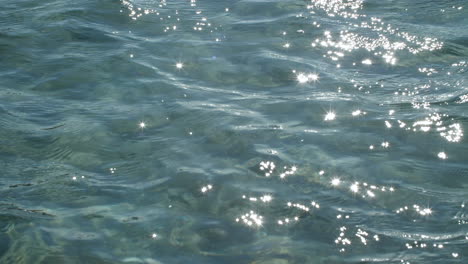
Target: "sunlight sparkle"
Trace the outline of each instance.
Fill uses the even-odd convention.
[[[331,180],[331,184],[334,186],[336,186],[340,185],[341,181],[339,178],[334,178]]]
[[[325,116],[324,120],[326,121],[330,121],[335,119],[336,118],[336,114],[334,112],[330,111],[331,112],[328,112]]]

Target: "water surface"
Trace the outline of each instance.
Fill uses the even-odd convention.
[[[6,1],[0,11],[0,263],[241,263],[264,264],[305,263],[465,263],[468,257],[468,147],[464,133],[468,125],[468,4],[462,0],[400,0],[388,1],[366,0],[246,0],[238,1],[198,0]]]

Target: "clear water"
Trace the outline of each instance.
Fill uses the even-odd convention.
[[[468,174],[468,143],[465,135],[468,124],[468,3],[464,0],[241,0],[180,0],[166,1],[146,0],[60,1],[4,0],[0,14],[0,263],[250,263],[254,264],[321,263],[467,263],[468,255]]]

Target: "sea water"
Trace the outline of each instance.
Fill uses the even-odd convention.
[[[112,0],[59,1],[4,0],[0,10],[0,263],[245,263],[258,264],[315,263],[468,263],[468,144],[465,137],[468,124],[468,3],[464,0]]]

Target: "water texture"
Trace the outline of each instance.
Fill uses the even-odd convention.
[[[468,144],[465,133],[468,126],[468,7],[466,0],[176,0],[170,1],[146,0],[60,1],[4,0],[0,13],[0,263],[245,263],[256,264],[317,263],[468,263]]]

